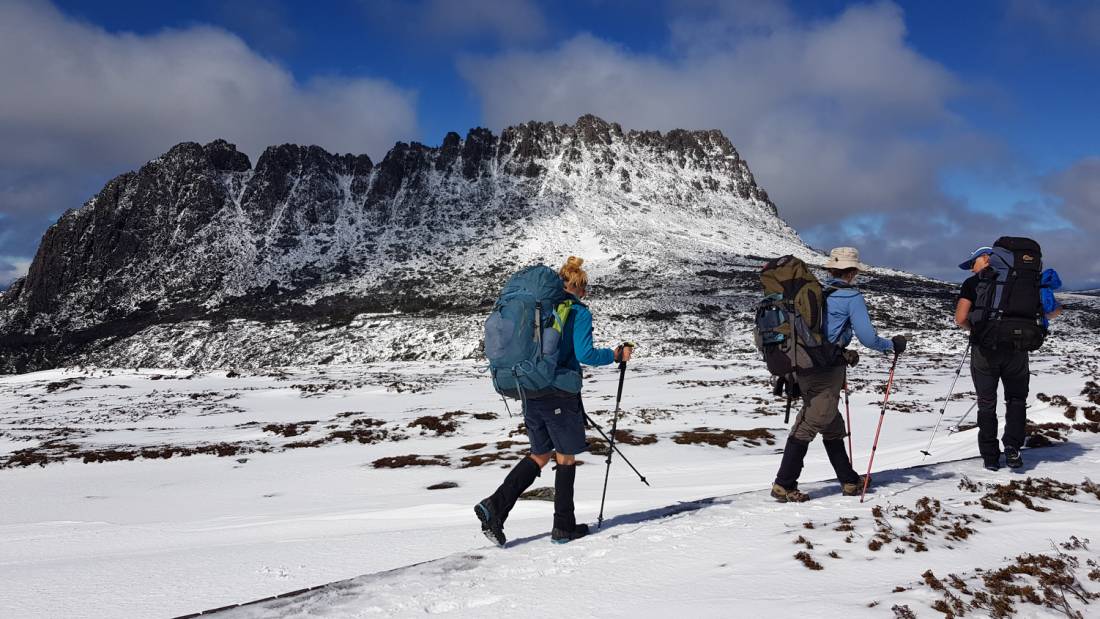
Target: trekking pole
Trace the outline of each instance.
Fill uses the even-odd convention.
[[[615,407],[611,429],[610,437],[603,435],[607,438],[609,446],[606,461],[605,477],[601,499],[601,505],[597,525],[597,531],[602,527],[604,508],[609,477],[609,473],[613,454],[615,450],[615,438],[619,414],[622,391],[625,378],[625,374],[627,365],[625,361],[619,362],[619,379]],[[643,476],[642,480],[645,481]]]
[[[613,447],[608,447],[608,449],[613,449],[623,460],[638,477],[639,482],[649,486],[645,476],[640,473],[635,465],[630,463],[627,457],[623,454],[623,450],[618,449],[618,444]],[[601,436],[610,444],[610,439],[607,438],[607,434],[601,424],[600,425],[585,412],[584,417]]]
[[[942,421],[951,396],[953,392],[970,351],[971,347],[969,342],[955,374],[953,380],[945,398],[937,422],[926,449],[921,452],[924,456],[922,462],[931,455],[930,448]]]
[[[853,464],[854,453],[852,445],[852,436],[849,397],[849,390],[847,382],[845,380],[844,387],[845,401],[847,425],[849,463],[851,467]]]
[[[971,406],[955,425],[949,432],[949,436],[958,431],[963,422],[968,418],[971,412],[975,409],[977,405],[977,401],[975,401]]]
[[[886,386],[885,395],[873,443],[872,449],[869,460],[868,469],[864,481],[860,502],[863,503],[870,479],[870,476],[883,422],[887,408],[888,401],[891,390],[899,354],[895,353],[893,361],[890,369],[888,381]]]

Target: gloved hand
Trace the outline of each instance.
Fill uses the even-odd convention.
[[[906,336],[902,335],[897,335],[892,338],[892,341],[895,354],[899,355],[903,354],[906,349],[907,345],[907,340]]]
[[[630,342],[624,342],[614,349],[614,361],[618,363],[625,363],[630,360],[635,343]]]
[[[850,367],[855,367],[858,363],[860,358],[858,352],[854,350],[845,349],[842,353],[844,359],[846,364]]]
[[[779,377],[773,382],[773,386],[772,395],[779,397],[783,396],[786,383],[786,377]]]
[[[792,375],[791,377],[784,376],[777,378],[773,386],[773,395],[781,398],[785,393],[788,398],[793,400],[801,397],[801,390],[797,380],[794,380]]]

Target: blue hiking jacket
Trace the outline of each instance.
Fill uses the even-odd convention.
[[[614,350],[609,348],[595,348],[593,344],[593,333],[592,316],[589,309],[578,299],[570,294],[569,298],[573,303],[568,317],[563,328],[562,337],[559,353],[559,365],[580,372],[582,364],[592,366],[608,365],[614,363]]]
[[[830,341],[842,347],[848,346],[853,338],[853,332],[863,346],[882,352],[893,352],[893,343],[889,340],[879,337],[871,322],[864,298],[860,292],[842,280],[831,278],[825,283],[825,291],[833,290],[827,299],[826,333]]]

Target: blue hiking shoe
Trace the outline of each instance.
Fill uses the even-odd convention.
[[[481,523],[481,531],[491,542],[500,547],[504,547],[507,541],[506,537],[503,531],[503,521],[494,517],[493,511],[487,499],[480,502],[474,506],[474,511]]]

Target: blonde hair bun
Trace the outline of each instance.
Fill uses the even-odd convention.
[[[569,256],[565,263],[559,271],[559,275],[562,279],[565,286],[576,289],[583,289],[587,287],[587,274],[582,267],[584,263],[584,259],[576,256]]]

